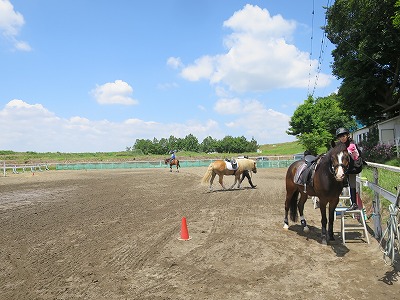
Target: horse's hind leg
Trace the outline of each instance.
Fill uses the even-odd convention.
[[[210,181],[209,190],[211,191],[214,189],[212,187],[214,179],[215,179],[216,173],[214,172],[212,172],[212,175]]]
[[[288,187],[286,193],[285,208],[285,212],[284,225],[283,229],[288,230],[289,226],[289,220],[288,218],[290,207],[291,209],[292,201],[294,201],[297,199],[297,195],[296,191],[288,190]]]
[[[219,175],[219,182],[223,189],[226,189],[223,183],[223,175]]]
[[[301,193],[301,196],[298,204],[298,208],[300,216],[300,220],[303,227],[303,231],[305,232],[309,232],[309,228],[307,225],[306,219],[304,217],[304,206],[307,200],[307,194]]]

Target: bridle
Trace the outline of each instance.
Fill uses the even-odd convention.
[[[340,167],[342,167],[344,171],[344,173],[346,173],[349,167],[349,165],[346,166],[343,162],[335,164],[332,164],[332,160],[330,158],[329,170],[332,175],[335,175],[336,174],[336,170]],[[342,159],[341,161],[343,161]],[[343,154],[343,151],[342,152]]]

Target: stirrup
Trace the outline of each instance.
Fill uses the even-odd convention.
[[[304,191],[302,192],[307,193],[306,186],[307,188],[307,184],[305,182],[304,185]]]

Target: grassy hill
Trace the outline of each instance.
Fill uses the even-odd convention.
[[[67,153],[57,152],[53,153],[49,152],[43,153],[34,152],[30,151],[26,152],[16,152],[8,150],[0,150],[0,161],[6,161],[6,163],[11,163],[20,164],[37,162],[48,163],[62,162],[109,161],[158,160],[169,157],[169,155],[139,155],[131,151],[109,152],[81,153]],[[210,154],[191,152],[177,152],[178,158],[183,159],[219,158],[236,156],[239,155],[247,155],[252,157],[263,156],[290,156],[294,154],[304,152],[304,148],[296,142],[292,142],[288,143],[272,144],[261,145],[260,147],[261,153],[218,153]]]

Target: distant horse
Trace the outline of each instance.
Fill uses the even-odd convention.
[[[167,158],[169,159],[165,159],[165,164],[168,164],[169,162],[170,166],[170,172],[172,172],[172,166],[175,165],[176,165],[176,169],[178,173],[179,171],[180,164],[178,159],[172,159],[171,161],[171,158]]]
[[[235,175],[235,180],[233,184],[229,189],[232,189],[238,181],[238,188],[240,188],[240,175],[246,170],[251,171],[255,173],[257,172],[256,163],[254,160],[243,158],[245,159],[236,159],[237,164],[238,166],[236,170],[228,169],[226,161],[222,160],[217,160],[211,163],[202,179],[201,184],[209,184],[209,188],[211,192],[212,187],[215,176],[218,175],[219,177],[219,182],[223,189],[227,189],[226,188],[223,183],[223,175]]]
[[[305,162],[304,160],[296,161],[289,166],[286,176],[286,192],[285,211],[284,228],[289,229],[288,214],[290,209],[290,218],[293,222],[297,222],[297,208],[300,215],[301,223],[305,232],[309,231],[306,221],[303,214],[304,209],[304,205],[307,200],[308,196],[318,196],[321,214],[322,234],[322,244],[326,245],[329,240],[334,240],[333,231],[334,216],[335,210],[339,200],[339,196],[343,188],[343,181],[345,177],[345,173],[348,168],[350,159],[345,145],[339,142],[335,147],[330,149],[327,153],[318,157],[316,161],[316,167],[312,185],[307,185],[306,194],[304,191],[304,186],[300,184],[296,184],[294,179],[296,172]],[[327,222],[326,207],[329,202],[329,215],[328,238],[326,228]],[[299,193],[301,198],[298,199]]]

